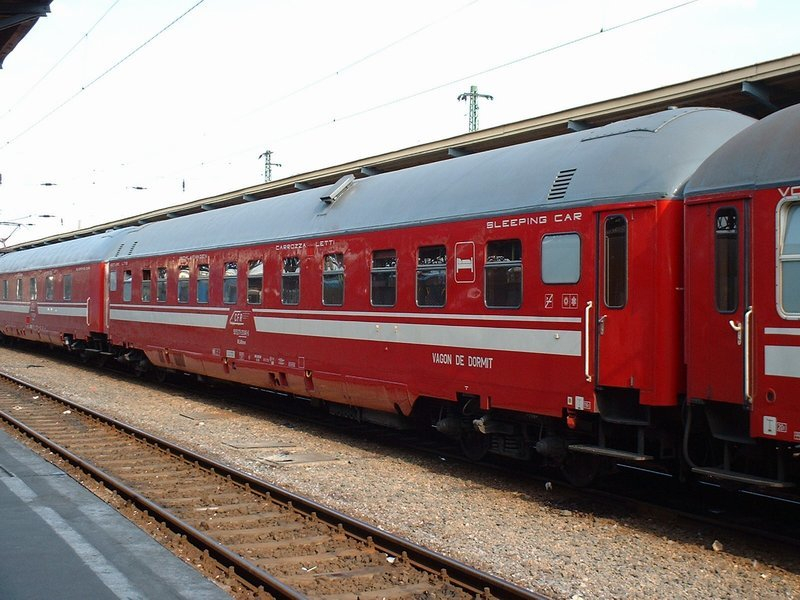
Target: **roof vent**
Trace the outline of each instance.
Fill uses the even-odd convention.
[[[337,181],[327,193],[319,198],[327,204],[332,204],[352,185],[355,180],[355,176],[351,174],[344,176]]]
[[[556,200],[563,199],[566,195],[567,189],[576,171],[574,168],[560,171],[554,181],[547,197],[547,200]]]
[[[132,255],[135,248],[138,243],[138,240],[135,240],[128,251],[128,256],[130,256]]]

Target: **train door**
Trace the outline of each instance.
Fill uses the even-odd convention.
[[[652,208],[600,213],[598,217],[598,277],[596,303],[596,386],[646,390],[652,389],[653,353],[653,270],[655,263],[655,237]]]
[[[745,199],[720,203],[688,206],[686,223],[687,269],[687,312],[688,338],[687,351],[688,373],[688,392],[690,397],[745,405],[750,402],[749,370],[752,364],[749,350],[752,345],[752,313],[749,287],[748,254],[749,205]]]

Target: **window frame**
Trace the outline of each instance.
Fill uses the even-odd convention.
[[[239,276],[239,266],[237,260],[224,261],[223,280],[223,304],[230,305],[236,305],[239,300],[238,288]],[[233,275],[228,274],[232,269]],[[233,291],[233,295],[229,295],[231,291]]]
[[[141,302],[152,302],[152,269],[148,268],[143,268],[141,271],[141,275],[140,298]]]
[[[323,306],[332,306],[336,307],[343,306],[345,301],[345,277],[344,252],[334,252],[323,255],[322,282],[322,302]],[[337,289],[325,284],[331,281],[339,281],[338,289],[340,290],[335,297],[329,296],[331,290]]]
[[[741,265],[739,260],[741,215],[739,210],[733,206],[721,206],[714,213],[713,225],[714,247],[714,276],[713,280],[714,294],[714,306],[719,314],[733,314],[739,310],[739,298]],[[734,217],[734,226],[723,231],[732,231],[733,235],[722,236],[719,226],[721,216],[724,211],[731,212]],[[721,241],[733,239],[733,244],[725,244],[727,248],[723,254]],[[723,267],[727,266],[723,274]]]
[[[288,306],[295,306],[299,305],[301,296],[300,293],[301,290],[300,285],[301,261],[298,255],[281,257],[281,304]],[[296,298],[294,302],[287,300],[291,293],[296,291]],[[287,282],[296,280],[296,287],[292,288],[287,287]],[[295,267],[293,271],[286,271],[287,266]]]
[[[55,298],[55,275],[51,274],[45,276],[45,301],[53,301]]]
[[[388,308],[396,306],[397,302],[397,268],[398,258],[396,249],[384,249],[382,250],[376,250],[371,253],[370,288],[370,300],[371,306],[375,307]],[[387,281],[394,283],[383,287],[384,291],[391,288],[393,297],[391,303],[380,303],[376,302],[375,293],[376,289],[381,289],[381,286],[375,287],[376,277],[381,278],[387,278]],[[393,258],[394,263],[387,266],[375,266],[376,259],[383,260],[392,260]]]
[[[72,301],[72,274],[65,274],[62,281],[63,287],[63,291],[62,295],[64,301]]]
[[[210,263],[201,263],[196,266],[196,279],[197,283],[196,288],[196,302],[199,304],[208,304],[210,301],[210,276],[211,272]]]
[[[444,243],[425,246],[418,246],[416,253],[415,290],[415,296],[416,306],[420,308],[442,308],[446,306],[447,302],[447,247]],[[441,285],[443,291],[441,304],[424,304],[420,302],[420,275],[433,273],[435,271],[439,271],[443,272],[443,281]],[[442,262],[424,264],[420,262],[423,260],[422,252],[441,248],[444,253],[440,256],[445,260]],[[438,257],[433,256],[424,258],[438,258]],[[427,290],[429,286],[425,286]]]
[[[522,260],[523,246],[521,239],[516,238],[494,240],[487,240],[484,249],[484,304],[487,309],[521,309],[523,298],[523,264]],[[490,292],[490,283],[494,284],[494,274],[506,270],[506,276],[515,269],[518,273],[518,280],[516,284],[516,288],[518,301],[514,304],[489,304]],[[512,258],[507,258],[500,252],[502,248],[500,244],[516,244],[516,248],[511,249]],[[492,296],[510,296],[509,291],[492,291]],[[497,258],[502,256],[503,260],[489,261],[492,257]],[[513,258],[514,250],[518,253],[518,258]],[[496,286],[492,286],[492,290],[497,290]],[[489,249],[494,245],[495,249]],[[506,286],[510,282],[506,281]]]
[[[260,305],[263,303],[264,289],[264,261],[260,258],[247,260],[247,304],[252,305]],[[253,270],[258,268],[260,266],[260,274],[253,276]]]
[[[779,315],[783,318],[789,320],[800,320],[800,307],[795,311],[786,310],[784,300],[784,286],[785,272],[784,265],[789,264],[800,263],[800,253],[788,253],[784,250],[788,225],[790,221],[790,213],[797,211],[793,216],[800,226],[800,196],[791,196],[781,200],[776,209],[776,233],[777,237],[776,244],[776,304]]]
[[[133,277],[133,273],[131,269],[123,269],[122,296],[123,302],[132,302]]]
[[[603,228],[604,259],[603,270],[604,268],[603,294],[603,303],[606,308],[614,310],[619,310],[623,309],[627,306],[629,297],[629,225],[628,220],[623,213],[605,216]],[[621,289],[622,295],[622,302],[618,304],[613,304],[610,302],[612,289],[609,283],[611,275],[618,275],[615,268],[611,270],[612,259],[619,261],[617,255],[611,252],[609,246],[609,240],[615,238],[610,238],[608,224],[613,219],[621,219],[624,223],[624,253],[622,257],[622,264],[624,268],[624,273],[620,280],[625,286]]]
[[[583,240],[579,232],[573,231],[562,232],[543,234],[540,240],[540,279],[543,285],[576,285],[580,283],[582,276],[582,252]],[[574,238],[578,241],[577,266],[577,279],[572,279],[560,278],[556,280],[551,278],[545,279],[545,261],[549,256],[549,251],[545,250],[546,240],[559,237],[568,238]],[[562,260],[564,255],[561,255]]]
[[[190,292],[191,279],[190,266],[187,264],[182,264],[178,266],[176,287],[177,301],[180,304],[189,304]]]
[[[168,269],[164,266],[160,266],[156,268],[156,303],[162,303],[167,302],[168,296]]]

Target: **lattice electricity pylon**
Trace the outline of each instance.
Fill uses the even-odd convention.
[[[458,96],[458,100],[460,101],[469,99],[469,131],[472,132],[478,130],[478,98],[484,98],[488,100],[494,100],[493,96],[486,94],[479,94],[477,91],[477,86],[471,86],[469,92],[462,93]]]

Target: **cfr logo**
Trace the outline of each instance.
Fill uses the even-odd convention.
[[[233,311],[229,320],[229,325],[244,325],[246,320],[251,314],[247,311],[234,310],[236,311]]]

